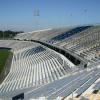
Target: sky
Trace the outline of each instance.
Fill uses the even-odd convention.
[[[26,32],[35,30],[40,29],[50,28],[63,27],[68,27],[76,25],[92,24],[96,24],[100,23],[100,0],[0,0],[0,30],[9,30],[24,31]],[[35,14],[38,10],[39,16],[35,16],[37,15]]]

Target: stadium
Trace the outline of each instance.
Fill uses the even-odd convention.
[[[29,32],[17,34],[13,39],[0,40],[0,48],[9,48],[11,53],[12,53],[12,58],[9,62],[11,61],[9,69],[7,72],[5,77],[0,85],[0,100],[100,100],[100,46],[100,26],[98,25],[85,25],[83,26],[79,26],[68,28],[55,28],[40,30]]]

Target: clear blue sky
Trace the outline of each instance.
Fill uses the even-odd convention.
[[[16,30],[21,31],[19,30],[26,31],[30,31],[35,30],[41,28],[41,29],[51,27],[56,27],[69,26],[78,25],[96,23],[100,23],[100,0],[0,0],[0,30],[5,30],[9,29],[12,30]],[[35,10],[35,9],[39,9],[40,13],[40,16],[37,17],[32,15],[35,15],[33,14]]]

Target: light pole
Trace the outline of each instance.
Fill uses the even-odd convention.
[[[35,21],[35,23],[38,30],[39,23],[37,18],[40,16],[40,12],[39,9],[35,9],[33,13],[34,18],[36,18]]]
[[[87,9],[84,9],[84,22],[82,23],[87,24],[86,22],[87,18]]]

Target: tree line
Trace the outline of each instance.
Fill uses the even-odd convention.
[[[13,31],[9,30],[5,31],[0,30],[0,38],[3,39],[8,38],[12,38],[16,36],[17,34],[22,33],[24,32],[22,31]]]

